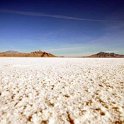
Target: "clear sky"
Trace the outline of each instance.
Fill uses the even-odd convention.
[[[124,0],[10,0],[0,0],[0,51],[13,50],[25,52],[28,52],[36,50],[41,50],[45,51],[50,52],[56,55],[85,55],[102,51],[108,52],[112,52],[124,54]]]

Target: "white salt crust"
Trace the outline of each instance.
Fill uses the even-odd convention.
[[[0,58],[0,124],[123,124],[124,122],[124,59],[110,59],[77,58]]]

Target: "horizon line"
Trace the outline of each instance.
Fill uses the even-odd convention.
[[[77,57],[76,56],[78,57],[79,56],[84,56],[85,57],[86,56],[95,54],[103,52],[104,53],[113,53],[117,54],[124,55],[124,53],[122,54],[123,53],[119,53],[116,51],[117,52],[113,51],[100,51],[85,53],[84,55],[83,51],[81,55],[81,53],[79,54],[68,54],[66,55],[62,54],[64,55],[60,54],[61,55],[54,54],[48,50],[34,50],[26,52],[18,50],[7,50],[1,51],[0,49],[0,53],[4,52],[2,53],[7,52],[12,52],[25,53],[29,53],[37,51],[45,52],[51,54],[52,54],[59,57],[60,56],[66,57],[67,56],[71,56],[69,57],[73,56]]]

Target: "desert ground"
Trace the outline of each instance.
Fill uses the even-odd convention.
[[[123,124],[124,122],[124,58],[61,58],[0,58],[0,124]]]

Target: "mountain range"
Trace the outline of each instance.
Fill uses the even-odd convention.
[[[65,57],[63,56],[56,56],[50,53],[39,50],[40,51],[35,51],[27,53],[21,52],[10,50],[11,51],[0,52],[0,57]],[[87,56],[83,56],[80,58],[124,58],[124,55],[117,54],[113,53],[101,52]]]
[[[113,53],[101,52],[99,52],[99,53],[88,56],[86,57],[97,58],[124,58],[124,55],[117,54]]]
[[[56,56],[50,53],[45,52],[38,50],[40,51],[29,52],[31,53],[26,53],[15,51],[10,51],[0,52],[0,57],[54,57]]]

